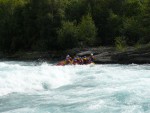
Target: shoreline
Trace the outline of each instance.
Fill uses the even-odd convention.
[[[138,64],[150,64],[150,46],[145,46],[147,47],[141,47],[143,48],[136,49],[132,47],[128,47],[125,51],[121,52],[122,51],[117,51],[115,47],[105,47],[87,48],[76,48],[64,51],[52,51],[40,52],[36,51],[24,52],[17,52],[13,54],[4,54],[0,53],[0,61],[30,61],[45,62],[43,61],[50,62],[58,62],[64,59],[65,59],[66,55],[69,54],[73,57],[73,56],[77,55],[81,55],[83,56],[87,54],[88,53],[93,53],[95,58],[94,62],[97,64],[133,64],[131,63]]]

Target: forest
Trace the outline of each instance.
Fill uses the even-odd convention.
[[[79,48],[86,47],[113,46],[116,46],[116,44],[121,44],[127,46],[134,46],[140,44],[146,44],[150,42],[150,0],[0,0],[0,51],[7,53],[11,53],[19,51],[37,51],[60,50],[64,50],[79,47]]]

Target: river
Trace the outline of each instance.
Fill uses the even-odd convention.
[[[96,65],[92,66],[88,65],[74,66],[56,66],[53,64],[47,63],[25,62],[5,61],[1,61],[0,64],[0,113],[150,113],[150,64],[140,65],[133,64],[127,65],[112,64],[102,65]]]

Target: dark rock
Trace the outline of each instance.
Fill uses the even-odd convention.
[[[75,55],[82,56],[88,56],[92,53],[93,53],[95,58],[94,62],[98,64],[110,64],[115,63],[124,64],[128,64],[132,63],[141,64],[150,63],[150,46],[149,46],[138,49],[134,49],[130,47],[124,52],[119,52],[113,47],[108,47],[90,48],[75,48],[70,50],[64,51],[57,51],[39,52],[26,52],[11,54],[8,55],[0,53],[0,59],[9,60],[34,60],[51,61],[55,61],[64,60],[67,54],[70,54],[73,58]]]
[[[105,64],[108,63],[106,64],[111,63],[115,63],[111,58],[112,54],[111,54],[107,52],[103,52],[103,53],[96,55],[95,56],[95,61],[93,62],[100,64]]]
[[[91,51],[84,51],[86,52],[81,52],[76,55],[78,56],[82,56],[80,57],[86,56],[88,56],[94,53]]]
[[[150,47],[143,47],[143,48],[132,50],[131,51],[127,51],[120,53],[116,54],[111,57],[112,59],[113,60],[118,63],[124,64],[128,64],[132,63],[141,64],[150,63]]]
[[[76,55],[83,56],[87,56],[91,54],[92,53],[94,54],[95,60],[94,62],[98,64],[111,64],[115,63],[124,64],[129,64],[133,63],[140,64],[150,63],[150,46],[146,46],[148,47],[144,47],[139,49],[135,49],[132,47],[128,47],[125,52],[123,52],[115,51],[117,50],[113,47],[106,47],[94,48],[90,48],[83,51],[81,51]]]
[[[117,63],[115,61],[111,59],[111,56],[117,53],[117,52],[114,47],[100,47],[98,48],[89,48],[85,50],[83,50],[76,55],[81,56],[88,56],[92,53],[93,53],[95,58],[94,62],[99,64],[103,64],[108,63],[106,64],[111,63]]]

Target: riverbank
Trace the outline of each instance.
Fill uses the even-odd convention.
[[[100,64],[115,64],[113,63],[122,64],[129,64],[133,63],[138,64],[145,64],[150,63],[150,46],[146,46],[139,48],[139,49],[131,47],[126,48],[126,50],[122,52],[123,51],[119,51],[114,47],[106,47],[88,48],[76,48],[64,51],[56,51],[38,52],[34,51],[30,52],[19,52],[12,54],[4,54],[0,53],[0,60],[4,60],[27,61],[49,61],[47,62],[56,61],[60,61],[64,59],[67,54],[70,54],[71,56],[80,55],[84,56],[85,55],[89,53],[93,53],[95,57],[95,63]]]

